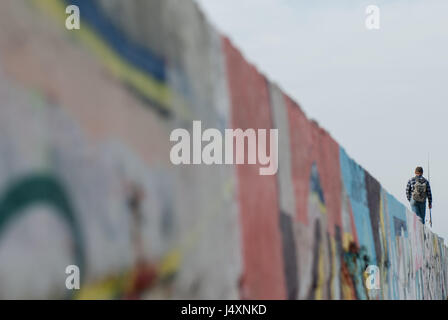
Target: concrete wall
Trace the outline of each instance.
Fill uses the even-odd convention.
[[[326,131],[307,118],[298,105],[253,67],[230,42],[211,27],[193,2],[182,0],[99,0],[95,1],[35,0],[5,0],[0,2],[0,298],[69,298],[318,299],[443,299],[447,298],[448,272],[447,250],[442,239],[423,226],[412,213],[383,189],[379,183],[351,159]],[[192,120],[201,120],[204,128],[279,129],[279,172],[273,176],[259,176],[258,165],[173,166],[169,160],[171,130],[181,127],[191,130]],[[65,266],[76,263],[81,269],[81,290],[73,292],[65,290]],[[65,30],[65,8],[69,2],[79,5],[81,12],[81,30]],[[365,282],[367,264],[379,267],[380,290],[368,291]]]

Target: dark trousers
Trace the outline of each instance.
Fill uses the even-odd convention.
[[[413,199],[411,199],[410,204],[412,209],[421,220],[421,221],[424,225],[425,223],[426,205],[426,201],[420,202],[421,201],[416,201]]]

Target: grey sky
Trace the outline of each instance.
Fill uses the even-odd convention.
[[[347,151],[352,157],[382,183],[384,188],[409,207],[405,195],[405,184],[412,175],[416,165],[423,165],[427,177],[427,158],[430,151],[431,182],[434,200],[433,217],[433,231],[448,240],[448,200],[446,196],[448,176],[447,123],[448,79],[448,0],[351,1],[347,0],[197,0],[213,24],[230,37],[248,59],[299,103],[309,117],[317,120]],[[381,13],[381,30],[368,31],[365,27],[365,8],[371,4],[379,6]]]

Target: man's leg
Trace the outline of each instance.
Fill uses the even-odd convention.
[[[410,202],[411,209],[418,217],[419,215],[419,211],[418,206],[415,200],[411,199]]]
[[[423,224],[425,223],[424,220],[424,210],[422,215],[421,205],[420,205],[421,203],[416,201],[413,199],[410,200],[410,205],[412,210],[420,219]],[[425,208],[424,206],[423,208]]]
[[[418,211],[418,215],[420,218],[423,224],[425,224],[426,204],[426,202],[417,202]]]
[[[422,202],[421,206],[422,216],[423,224],[425,224],[426,208],[426,201],[424,202]]]

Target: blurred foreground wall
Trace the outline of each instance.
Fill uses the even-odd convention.
[[[351,159],[326,131],[307,118],[298,105],[252,66],[231,43],[210,25],[191,0],[105,0],[85,1],[45,0],[1,0],[0,5],[0,298],[113,298],[270,299],[443,299],[447,297],[448,273],[447,249],[440,238],[419,222],[416,216],[383,189],[377,181]],[[203,128],[279,129],[279,172],[273,176],[259,176],[258,165],[173,166],[170,161],[170,133],[175,128],[192,128],[192,120],[201,120]],[[65,267],[73,263],[81,268],[81,291],[68,291],[65,287]],[[81,30],[68,31],[65,27],[65,6],[78,4],[81,14]],[[365,270],[369,264],[379,267],[379,290],[367,290]]]

